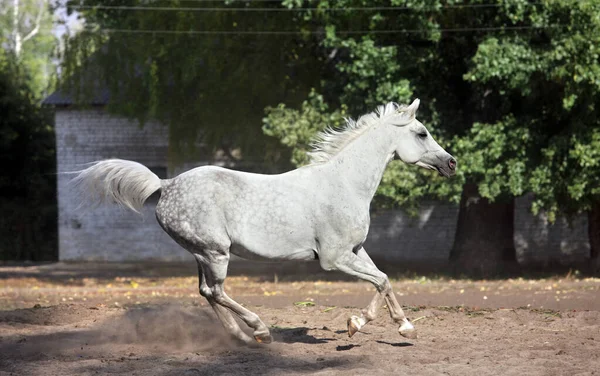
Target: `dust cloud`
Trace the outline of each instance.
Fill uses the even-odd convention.
[[[202,309],[198,307],[184,307],[177,305],[167,305],[158,307],[129,309],[122,315],[112,320],[107,320],[99,331],[98,341],[107,343],[147,345],[158,349],[165,350],[201,351],[205,349],[222,349],[235,346],[234,340],[230,339],[211,309],[207,308]]]
[[[25,309],[0,313],[0,330],[3,339],[0,354],[4,357],[26,357],[44,358],[56,356],[95,357],[122,355],[127,356],[155,353],[221,351],[237,347],[237,343],[229,337],[210,308],[190,306],[166,305],[147,307],[135,307],[127,309],[98,309],[90,307],[60,305],[55,307],[32,309]]]

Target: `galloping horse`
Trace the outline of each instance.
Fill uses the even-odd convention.
[[[223,287],[231,254],[250,259],[277,260],[317,260],[324,270],[337,270],[370,282],[376,287],[377,293],[361,315],[348,318],[348,332],[351,337],[376,316],[378,310],[385,299],[392,319],[399,325],[399,333],[408,338],[416,338],[416,330],[406,317],[392,290],[388,277],[376,267],[363,247],[370,225],[369,207],[387,165],[396,156],[404,162],[437,171],[446,178],[455,174],[456,160],[437,143],[416,116],[419,103],[418,98],[409,107],[390,103],[354,121],[350,119],[342,130],[328,129],[320,134],[310,155],[310,164],[282,174],[266,175],[241,172],[213,166],[202,166],[183,173],[172,179],[161,180],[146,167],[136,162],[116,159],[100,161],[79,172],[74,181],[83,191],[97,201],[107,200],[138,211],[149,196],[160,191],[155,217],[164,230],[179,244],[194,256],[198,266],[200,294],[206,298],[229,334],[247,344],[254,342],[238,325],[231,313],[236,315],[252,329],[255,342],[270,343],[272,339],[268,328],[258,316],[229,297]]]

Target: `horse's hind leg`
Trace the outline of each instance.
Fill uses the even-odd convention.
[[[212,294],[212,290],[208,286],[206,280],[206,273],[204,272],[198,255],[194,254],[197,262],[199,281],[199,290],[201,295],[206,298],[213,309],[216,315],[221,322],[228,334],[244,343],[249,344],[254,341],[245,333],[241,329],[229,311],[223,307],[217,304]]]
[[[210,290],[213,298],[217,304],[228,309],[240,317],[250,328],[254,329],[253,335],[256,341],[260,343],[268,343],[272,342],[272,338],[267,327],[257,315],[239,304],[229,297],[225,292],[223,288],[223,284],[226,277],[229,258],[229,254],[216,251],[207,251],[205,254],[205,260],[202,261],[202,269],[206,274],[206,278],[207,286]]]

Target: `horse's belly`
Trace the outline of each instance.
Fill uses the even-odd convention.
[[[248,249],[244,246],[236,244],[231,245],[230,252],[235,255],[248,260],[264,261],[285,260],[312,261],[317,259],[317,253],[312,249],[292,249],[282,253],[280,249],[270,249],[264,248],[260,250],[252,250]]]
[[[312,260],[316,259],[316,243],[314,235],[310,228],[298,226],[295,230],[279,228],[273,225],[269,226],[268,225],[261,228],[257,227],[247,228],[231,237],[232,243],[230,252],[236,255],[247,259],[268,260]]]

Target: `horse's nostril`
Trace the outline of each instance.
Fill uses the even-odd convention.
[[[453,170],[456,168],[456,163],[457,163],[455,159],[454,158],[450,158],[448,162],[449,167],[452,171]]]

